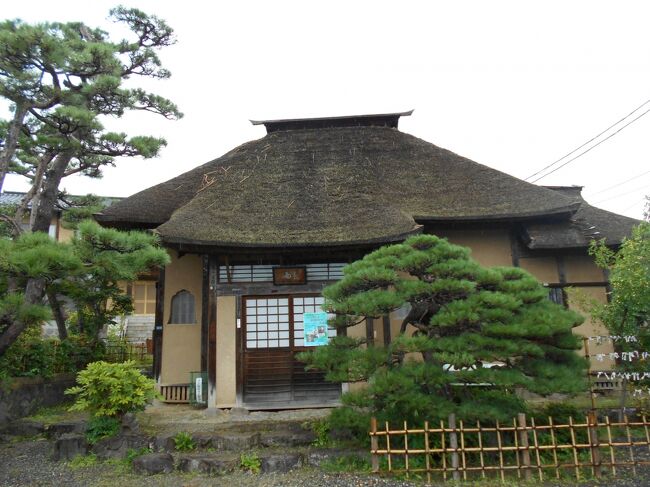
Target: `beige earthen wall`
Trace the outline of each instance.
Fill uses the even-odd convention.
[[[236,361],[237,357],[236,342],[236,296],[225,296],[217,298],[216,354],[216,407],[221,408],[229,408],[236,405]]]
[[[168,250],[172,262],[165,268],[165,280],[162,359],[161,368],[161,384],[180,384],[189,382],[189,373],[193,371],[200,371],[200,336],[201,328],[202,264],[201,257],[197,255],[187,254],[179,258],[177,253],[172,250]],[[189,291],[195,298],[195,322],[184,324],[170,324],[171,304],[171,298],[181,290]]]

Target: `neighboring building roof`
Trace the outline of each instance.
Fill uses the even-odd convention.
[[[588,204],[581,195],[582,186],[548,186],[548,188],[573,199],[579,203],[579,207],[569,220],[561,222],[540,224],[530,224],[525,226],[525,238],[530,249],[576,248],[588,246],[590,241],[596,239],[604,239],[608,245],[620,245],[624,238],[629,235],[632,227],[639,224],[638,220],[597,208]]]
[[[5,191],[0,194],[0,205],[19,205],[26,193],[25,192]],[[116,201],[123,199],[119,197],[100,197],[106,206],[109,206]],[[59,199],[57,202],[57,209],[63,209],[68,208],[70,205],[65,201]],[[81,198],[84,196],[78,195],[67,195],[66,198],[69,201],[74,201],[75,198]],[[27,205],[31,208],[31,203]]]
[[[113,205],[96,216],[99,221],[112,226],[156,228],[166,242],[237,246],[311,246],[394,241],[419,230],[419,224],[437,221],[475,221],[518,220],[551,216],[569,217],[580,205],[579,201],[560,192],[528,183],[392,128],[389,122],[403,114],[258,122],[266,125],[269,132],[265,137],[244,144],[221,157],[170,180],[147,189]]]

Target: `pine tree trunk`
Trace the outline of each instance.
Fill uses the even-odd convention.
[[[3,150],[0,153],[0,191],[2,191],[3,185],[10,163],[14,156],[16,150],[19,134],[24,120],[27,113],[27,106],[23,103],[17,103],[12,120],[9,125]]]
[[[0,337],[0,356],[2,356],[5,352],[15,341],[25,329],[28,325],[22,320],[16,319],[14,318],[8,327]],[[36,304],[42,301],[43,295],[45,291],[45,279],[29,279],[26,285],[24,299],[27,304]]]
[[[46,292],[50,306],[52,309],[54,318],[57,325],[58,333],[60,340],[65,340],[68,336],[66,325],[66,321],[62,306],[57,297],[55,292],[49,289]]]

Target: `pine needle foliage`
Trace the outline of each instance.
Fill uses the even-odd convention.
[[[346,408],[373,414],[384,420],[407,421],[417,424],[444,418],[452,412],[466,420],[505,420],[522,411],[524,406],[515,392],[519,387],[540,394],[577,392],[585,388],[583,369],[587,362],[576,353],[580,341],[571,330],[583,322],[582,316],[551,302],[546,289],[530,274],[522,269],[502,267],[484,268],[470,258],[470,250],[432,235],[422,235],[408,239],[404,243],[384,247],[345,267],[343,279],[324,290],[325,310],[335,315],[329,324],[344,329],[358,324],[368,317],[378,319],[404,306],[409,309],[399,333],[388,346],[374,346],[366,341],[338,334],[328,345],[302,355],[309,367],[326,370],[328,379],[337,382],[367,382],[367,386],[358,391],[345,394],[343,400]]]

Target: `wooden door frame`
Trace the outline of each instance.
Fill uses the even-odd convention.
[[[244,378],[244,362],[245,342],[244,331],[246,327],[246,315],[244,303],[245,299],[261,299],[288,298],[289,314],[289,331],[290,349],[293,349],[293,324],[294,320],[293,301],[293,297],[322,297],[322,294],[317,292],[300,292],[292,293],[289,292],[285,293],[258,294],[242,295],[236,295],[236,309],[241,310],[236,315],[236,320],[240,319],[240,325],[236,330],[236,401],[238,406],[245,406],[243,394]]]

